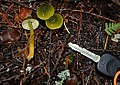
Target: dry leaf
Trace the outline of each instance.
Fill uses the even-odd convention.
[[[23,20],[27,18],[32,12],[32,10],[28,8],[23,7],[22,9],[21,7],[19,14],[19,18],[21,18]]]

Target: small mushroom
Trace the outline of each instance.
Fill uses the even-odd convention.
[[[29,25],[31,23],[33,29],[36,29],[39,26],[39,21],[35,19],[27,19],[22,22],[22,26],[24,29],[26,29],[26,30],[30,30],[30,28]],[[29,23],[29,24],[28,23]]]
[[[33,58],[34,54],[34,29],[35,29],[39,26],[39,22],[35,19],[27,19],[22,22],[22,27],[25,29],[30,30],[30,35],[29,48],[29,52],[27,57],[28,61],[32,59],[30,58]]]
[[[42,5],[38,8],[36,13],[39,18],[43,20],[47,20],[48,19],[52,16],[53,16],[54,12],[54,7],[52,5],[48,4],[44,4]]]
[[[55,14],[47,20],[45,21],[46,25],[49,29],[53,29],[51,30],[57,29],[61,27],[63,23],[63,17],[59,14]]]

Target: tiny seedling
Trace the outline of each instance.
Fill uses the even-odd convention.
[[[53,16],[54,12],[54,7],[52,5],[48,4],[44,4],[42,5],[37,9],[36,13],[38,17],[39,18],[43,20],[47,20],[48,19],[52,16]]]
[[[47,20],[45,21],[46,25],[49,29],[53,30],[57,29],[61,27],[63,23],[63,17],[59,14],[55,14]]]
[[[35,29],[39,26],[39,22],[35,19],[27,19],[22,22],[22,27],[27,30],[30,30],[30,35],[29,48],[29,53],[27,57],[28,60],[32,60],[30,59],[33,58],[34,54],[34,29]]]

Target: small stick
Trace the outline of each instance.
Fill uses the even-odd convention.
[[[60,42],[62,46],[61,49],[58,54],[58,59],[57,59],[52,71],[51,72],[52,75],[53,73],[56,69],[56,68],[59,63],[60,58],[62,57],[61,54],[63,53],[64,49],[63,43],[61,42]]]
[[[107,35],[104,47],[104,50],[106,50],[108,41],[108,35]]]
[[[67,55],[65,59],[66,65],[66,69],[68,69],[68,66],[70,61],[68,56]]]
[[[94,8],[92,8],[87,12],[91,13],[92,12]]]
[[[94,69],[94,63],[91,68],[90,73],[88,77],[88,79],[86,83],[86,85],[88,85],[88,83],[92,74],[92,73]]]
[[[104,85],[107,85],[107,82],[106,79]]]
[[[85,85],[85,79],[84,81],[85,76],[84,69],[82,72],[82,85]]]
[[[96,77],[95,75],[94,77],[94,81],[98,84],[96,85],[100,85],[100,84],[97,78]]]
[[[7,9],[11,9],[14,5],[15,4],[11,4],[9,8]]]
[[[48,58],[48,76],[47,85],[50,85],[51,73],[50,67],[51,69],[50,63],[52,55],[52,51],[51,53],[52,47],[52,31],[50,29],[50,36],[49,34],[50,38],[49,43],[50,45]]]
[[[85,13],[90,14],[100,18],[108,20],[112,22],[116,22],[116,21],[103,16],[95,14],[96,13],[91,13],[87,12]]]
[[[24,7],[29,8],[36,11],[36,8],[32,7],[29,7],[29,6],[18,1],[12,0],[4,0],[5,2],[14,3],[20,5]]]
[[[116,21],[111,19],[100,15],[93,13],[88,12],[90,11],[86,12],[82,11],[84,13],[90,14],[97,17],[107,20],[111,21],[112,22],[118,22]],[[80,10],[72,10],[73,13],[74,12],[80,12]],[[63,9],[63,11],[71,11],[70,9]]]
[[[26,31],[26,29],[24,33],[26,34],[23,34],[27,37],[25,38],[28,39],[28,35]]]
[[[12,26],[11,22],[9,21],[6,15],[7,14],[4,14],[0,12],[0,15],[2,15],[2,20],[3,22],[7,22],[10,27]]]
[[[119,71],[115,74],[114,78],[114,82],[113,80],[114,84],[115,85],[117,85],[117,81],[119,74],[120,76],[120,71]]]
[[[64,26],[67,32],[70,34],[70,32],[67,27],[65,23],[65,20],[64,22]]]

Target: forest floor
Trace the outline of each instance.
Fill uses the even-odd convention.
[[[55,81],[60,81],[57,75],[63,71],[67,69],[70,71],[70,75],[73,75],[73,81],[65,80],[63,85],[76,85],[72,83],[76,82],[80,85],[113,85],[113,78],[110,78],[100,73],[96,68],[96,63],[84,56],[68,47],[68,43],[71,42],[77,44],[82,47],[83,47],[96,54],[100,55],[106,52],[114,55],[118,55],[118,58],[120,58],[120,42],[116,42],[112,41],[110,36],[108,36],[104,29],[105,29],[105,23],[116,22],[120,22],[120,3],[113,0],[83,0],[79,1],[75,0],[60,0],[56,1],[52,0],[48,1],[42,0],[4,0],[0,1],[0,85],[55,85]],[[29,38],[30,34],[29,31],[22,28],[21,23],[22,21],[19,16],[22,16],[20,12],[21,8],[24,8],[32,10],[31,18],[37,19],[40,23],[39,27],[34,31],[35,37],[34,57],[29,61],[26,59],[24,49],[28,46],[29,42]],[[64,22],[61,28],[56,30],[51,30],[47,28],[44,22],[37,17],[36,12],[37,7],[45,3],[50,3],[55,8],[55,12],[60,14],[64,17]],[[4,39],[9,37],[11,39],[3,40],[3,35],[6,35]],[[115,33],[119,33],[119,29],[118,31]],[[70,84],[68,82],[73,82]],[[30,70],[26,69],[30,68]]]

